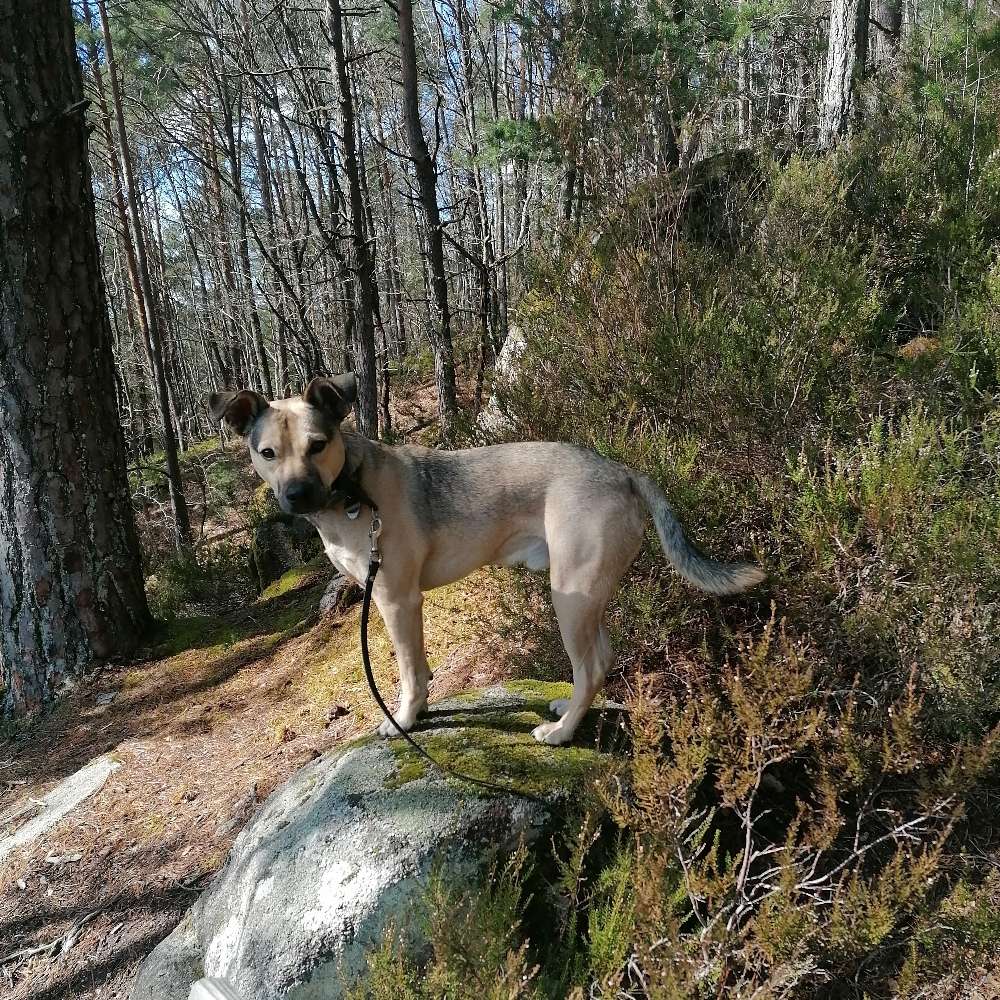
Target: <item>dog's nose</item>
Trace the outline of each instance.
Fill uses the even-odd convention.
[[[284,497],[287,505],[293,509],[301,505],[308,495],[310,491],[310,483],[303,481],[297,481],[288,484],[284,490]]]

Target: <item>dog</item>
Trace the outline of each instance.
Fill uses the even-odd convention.
[[[367,575],[370,548],[369,525],[352,504],[333,502],[335,484],[351,481],[377,506],[383,525],[381,547],[386,556],[372,593],[395,648],[400,675],[397,724],[408,731],[427,707],[430,673],[423,638],[423,593],[459,580],[484,565],[523,566],[535,571],[549,570],[554,611],[573,673],[572,697],[549,705],[556,718],[533,729],[534,739],[548,745],[568,744],[604,683],[613,659],[604,619],[607,605],[644,542],[647,513],[651,514],[668,561],[685,580],[705,591],[720,595],[737,593],[762,582],[765,573],[752,564],[721,564],[703,556],[689,544],[661,489],[646,476],[581,448],[559,443],[515,443],[444,452],[415,446],[388,447],[341,427],[358,396],[353,374],[312,378],[301,396],[269,402],[252,390],[216,393],[208,400],[211,413],[246,441],[254,469],[271,488],[283,512],[306,517],[318,531],[328,558],[340,572],[360,583]],[[385,737],[397,732],[387,719],[378,730]]]

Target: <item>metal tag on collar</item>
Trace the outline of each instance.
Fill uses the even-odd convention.
[[[345,513],[349,520],[355,520],[359,517],[361,510],[361,503],[356,501],[349,504],[345,504]]]

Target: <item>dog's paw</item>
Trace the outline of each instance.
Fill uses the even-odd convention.
[[[399,737],[399,728],[408,733],[413,727],[419,716],[425,709],[427,705],[420,705],[407,708],[402,707],[393,713],[393,717],[398,726],[388,719],[384,719],[377,729],[378,735],[385,738]]]
[[[534,739],[540,743],[553,746],[566,744],[572,740],[573,732],[567,729],[561,721],[542,723],[531,732]]]
[[[399,728],[389,719],[385,719],[378,727],[377,731],[378,735],[384,738],[391,738],[399,735],[399,729],[408,732],[414,725],[416,719],[410,719],[398,712],[393,716],[399,726]]]
[[[568,708],[570,701],[569,699],[555,699],[549,703],[549,710],[558,718],[562,718],[565,714]]]

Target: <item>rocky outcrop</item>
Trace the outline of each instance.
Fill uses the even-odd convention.
[[[279,509],[269,486],[262,484],[256,490],[249,510],[251,527],[250,567],[258,592],[262,592],[289,571],[315,558],[322,553],[322,546],[314,527],[302,517],[285,514]]]
[[[568,696],[568,686],[521,683],[434,705],[415,736],[435,758],[468,774],[522,789],[532,797],[488,791],[440,773],[400,741],[365,740],[313,761],[273,794],[239,837],[223,870],[172,935],[159,945],[142,966],[133,995],[136,1000],[186,1000],[192,983],[203,976],[224,977],[245,1000],[336,1000],[365,969],[365,955],[390,925],[405,929],[405,917],[422,894],[433,866],[455,884],[474,884],[496,853],[539,838],[563,811],[557,806],[575,794],[590,775],[610,769],[615,759],[594,747],[597,732],[605,748],[620,721],[593,713],[590,742],[564,749],[536,744],[530,732],[547,713],[549,700]],[[422,945],[411,925],[407,946],[417,951]]]
[[[512,422],[506,410],[506,397],[517,385],[522,373],[522,358],[527,348],[527,342],[519,327],[511,326],[496,360],[494,368],[493,391],[487,403],[477,418],[477,429],[489,436],[499,436],[512,429]]]

